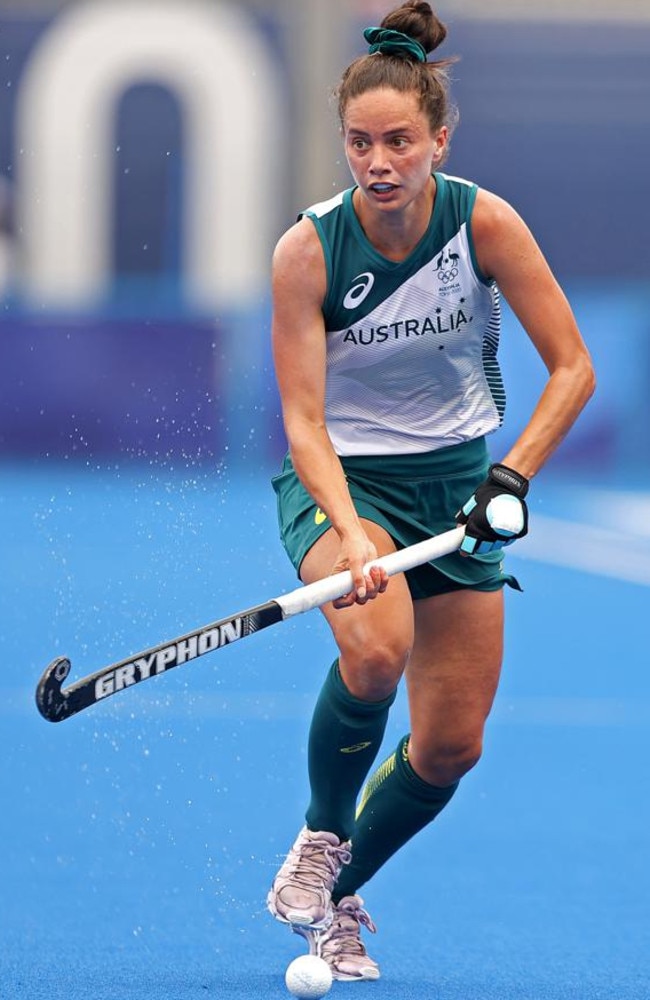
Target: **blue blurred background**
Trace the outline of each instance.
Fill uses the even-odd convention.
[[[0,0],[0,637],[1,838],[4,854],[0,996],[36,999],[285,996],[281,970],[300,948],[263,913],[267,882],[295,832],[305,798],[304,751],[310,707],[333,652],[319,615],[281,626],[52,728],[35,713],[32,694],[41,671],[54,654],[70,654],[75,678],[133,652],[296,586],[278,541],[269,479],[285,447],[269,350],[269,262],[273,244],[301,208],[348,184],[330,93],[343,66],[362,49],[361,27],[378,21],[393,4],[363,0],[69,0]],[[485,758],[434,833],[409,847],[367,898],[383,937],[376,947],[387,978],[367,988],[377,996],[475,1000],[647,996],[650,790],[646,770],[650,700],[645,627],[650,579],[650,9],[646,0],[538,2],[446,0],[437,6],[451,33],[442,54],[460,54],[452,74],[461,120],[446,170],[477,181],[511,201],[529,223],[568,294],[597,367],[598,393],[531,491],[532,531],[509,557],[527,592],[513,597],[506,670]],[[492,442],[497,456],[521,428],[544,381],[541,364],[511,315],[506,312],[501,354],[508,395],[507,424]],[[398,700],[388,739],[397,739],[408,720]],[[422,942],[407,921],[417,911]]]
[[[361,50],[357,25],[380,18],[387,4],[218,3],[141,1],[127,5],[106,2],[0,5],[0,315],[1,346],[0,447],[9,457],[190,462],[237,461],[275,462],[283,444],[268,348],[268,259],[274,241],[302,207],[348,183],[328,95],[344,63]],[[598,367],[599,393],[554,461],[576,472],[635,477],[649,465],[649,275],[650,18],[641,2],[617,5],[617,19],[571,15],[572,4],[556,5],[561,14],[536,19],[533,3],[517,18],[518,4],[497,4],[490,19],[470,16],[481,5],[441,4],[451,33],[443,54],[460,54],[453,89],[462,114],[447,170],[475,180],[509,199],[528,221],[570,297]],[[539,382],[538,366],[520,332],[507,323],[502,351],[510,395],[509,434],[521,427]]]

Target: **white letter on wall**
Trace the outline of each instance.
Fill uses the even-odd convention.
[[[101,0],[79,5],[58,17],[34,52],[21,82],[18,110],[17,211],[23,290],[31,301],[44,307],[69,308],[92,306],[110,289],[113,141],[118,103],[126,89],[141,81],[161,83],[176,95],[182,108],[186,146],[185,286],[192,304],[209,311],[243,306],[267,287],[270,249],[277,230],[275,214],[285,146],[280,82],[277,70],[254,20],[240,8],[218,2],[149,0]]]

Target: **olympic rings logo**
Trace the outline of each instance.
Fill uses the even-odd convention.
[[[457,267],[453,267],[446,270],[439,266],[438,271],[438,279],[447,285],[451,281],[453,281],[457,277],[459,272]]]

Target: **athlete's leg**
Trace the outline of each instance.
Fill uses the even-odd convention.
[[[358,792],[380,748],[390,708],[413,643],[413,604],[404,576],[400,575],[391,579],[385,592],[365,604],[338,609],[330,605],[322,609],[338,645],[339,655],[325,681],[314,711],[309,738],[308,761],[312,798],[307,814],[307,825],[314,830],[331,830],[344,840],[349,838],[353,828]],[[331,530],[317,542],[304,561],[302,571],[306,583],[326,575],[333,565],[338,552],[338,539]],[[394,549],[394,544],[384,530],[366,521],[365,527],[381,556]]]
[[[495,697],[502,664],[504,603],[502,590],[487,592],[461,590],[415,603],[416,640],[406,673],[411,729],[409,744],[409,762],[420,779],[435,786],[445,786],[457,781],[476,764],[481,755],[484,727]]]
[[[364,791],[353,836],[353,862],[341,872],[332,896],[336,901],[357,891],[397,850],[437,816],[451,798],[460,779],[480,758],[484,725],[496,692],[502,656],[503,600],[501,591],[486,593],[462,590],[415,602],[416,630],[414,648],[406,672],[411,721],[411,734],[401,740],[396,751],[371,776]]]
[[[405,579],[402,575],[392,578],[386,591],[367,603],[336,610],[331,604],[322,609],[336,640],[340,654],[327,675],[315,708],[309,733],[308,760],[311,798],[306,815],[306,825],[275,879],[267,901],[274,916],[298,926],[324,927],[332,920],[331,892],[343,866],[350,861],[349,839],[354,827],[357,796],[381,746],[390,707],[413,644],[413,605]],[[301,564],[301,576],[306,583],[330,574],[339,552],[338,537],[330,529],[314,545]],[[367,521],[364,525],[380,556],[396,548],[386,531]]]

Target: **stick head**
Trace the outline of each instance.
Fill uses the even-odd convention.
[[[44,672],[38,684],[36,694],[36,704],[41,715],[49,721],[56,722],[66,718],[69,714],[67,700],[62,691],[62,685],[69,673],[72,666],[68,658],[58,657],[51,662]]]

